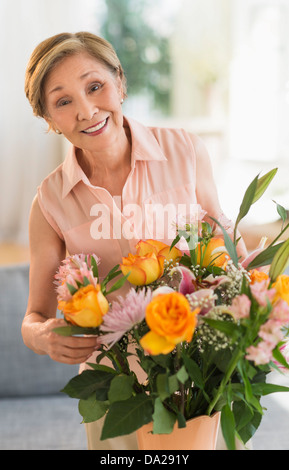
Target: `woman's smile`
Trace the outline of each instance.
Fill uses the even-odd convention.
[[[90,136],[94,136],[99,134],[103,132],[106,128],[108,121],[109,118],[107,117],[106,119],[102,121],[97,123],[97,124],[90,127],[86,129],[81,131],[81,132]]]

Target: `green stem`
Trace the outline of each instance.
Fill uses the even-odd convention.
[[[214,397],[209,405],[208,409],[207,410],[207,415],[211,415],[212,411],[213,411],[216,404],[223,393],[227,384],[229,381],[238,363],[238,362],[243,355],[243,353],[242,349],[237,349],[234,355],[233,356],[226,373],[221,382],[219,387],[216,392]]]
[[[184,384],[183,384],[180,382],[179,381],[180,387],[181,400],[180,403],[180,411],[184,416],[185,399],[185,395]],[[177,353],[176,357],[177,361],[176,368],[178,371],[180,368],[180,361],[182,353],[182,345],[180,342],[177,346]]]
[[[113,353],[113,360],[116,364],[121,372],[128,376],[131,375],[131,372],[127,362],[122,356],[122,355],[117,346],[118,345],[114,345],[111,349]],[[135,381],[133,387],[136,393],[141,393],[143,392],[143,388],[138,382],[136,376],[135,377]]]
[[[113,353],[113,358],[121,372],[122,372],[127,375],[130,375],[130,371],[126,361],[124,361],[122,356],[116,344],[111,349],[111,350]]]

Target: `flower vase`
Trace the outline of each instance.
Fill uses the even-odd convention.
[[[187,421],[185,428],[178,428],[178,424],[176,423],[173,430],[170,434],[152,434],[153,423],[150,423],[137,430],[138,449],[141,450],[216,450],[217,437],[220,423],[220,412],[217,412],[210,416],[203,415]]]

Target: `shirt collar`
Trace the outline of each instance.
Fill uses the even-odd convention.
[[[132,167],[135,166],[135,161],[167,161],[167,159],[163,153],[159,144],[151,129],[130,118],[124,117],[124,127],[128,126],[130,130],[132,142]],[[65,198],[75,185],[81,181],[87,184],[89,183],[88,179],[82,169],[79,165],[76,156],[76,147],[71,146],[65,159],[62,166],[63,180],[62,197]]]

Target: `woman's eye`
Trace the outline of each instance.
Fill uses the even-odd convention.
[[[57,102],[57,107],[61,107],[66,105],[69,104],[69,100],[64,99]]]
[[[95,83],[97,84],[93,84],[90,88],[90,92],[92,92],[96,91],[100,89],[102,85],[99,83]]]

